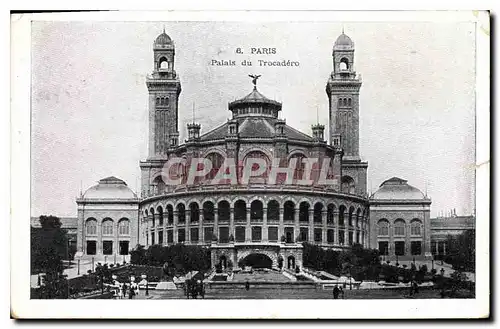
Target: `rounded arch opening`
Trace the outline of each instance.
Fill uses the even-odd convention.
[[[317,223],[321,223],[322,221],[323,205],[321,202],[317,202],[314,206],[314,213],[313,218],[314,216],[314,222]]]
[[[239,200],[235,202],[234,209],[234,217],[235,221],[246,221],[246,217],[247,211],[246,206],[246,202],[242,200]]]
[[[200,213],[199,206],[197,202],[193,202],[189,204],[190,212],[190,216],[191,222],[198,222]]]
[[[284,203],[284,221],[294,221],[295,213],[295,206],[294,202],[289,200]]]
[[[224,200],[223,200],[218,203],[218,217],[219,221],[224,222],[229,221],[230,217],[230,205],[228,201]]]
[[[259,200],[255,200],[251,202],[250,209],[251,212],[250,215],[252,221],[262,221],[263,219],[263,203]]]
[[[349,70],[349,60],[345,57],[344,57],[340,60],[339,67],[340,71],[344,71]]]
[[[279,219],[279,203],[275,200],[271,200],[268,202],[267,209],[267,217],[268,221],[278,221]]]
[[[308,202],[304,201],[300,203],[299,208],[299,221],[304,222],[308,222],[309,220],[309,210],[310,206]]]
[[[203,204],[203,213],[204,221],[210,222],[214,220],[214,203],[210,201],[205,201]]]
[[[247,266],[249,266],[253,268],[266,268],[271,269],[273,264],[273,262],[271,258],[265,254],[261,253],[252,253],[245,257],[241,260],[240,265]]]

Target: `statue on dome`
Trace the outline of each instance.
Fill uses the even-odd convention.
[[[252,78],[252,82],[254,86],[255,89],[256,87],[256,86],[258,78],[262,77],[260,76],[262,75],[250,75],[248,76]]]

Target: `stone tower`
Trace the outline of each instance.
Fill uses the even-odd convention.
[[[164,30],[156,39],[153,44],[153,61],[154,65],[152,74],[148,77],[146,82],[149,94],[149,157],[161,157],[166,155],[168,149],[178,145],[179,132],[178,129],[178,100],[181,90],[181,84],[174,68],[175,58],[175,48],[174,43]]]
[[[359,93],[362,83],[354,68],[354,42],[343,32],[334,43],[332,56],[333,60],[333,72],[331,73],[326,86],[326,90],[329,100],[330,143],[336,146],[340,143],[344,153],[342,168],[343,172],[342,177],[342,191],[362,195],[366,194],[366,180],[367,162],[362,162],[359,153]]]

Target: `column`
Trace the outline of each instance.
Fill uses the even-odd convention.
[[[327,242],[327,212],[328,211],[324,210],[322,212],[322,244],[326,244]]]
[[[268,242],[268,234],[267,219],[268,221],[267,214],[267,207],[264,207],[263,210],[262,235],[262,241],[264,242]]]
[[[389,257],[394,257],[395,255],[394,236],[394,220],[390,221],[389,234],[389,244],[388,249],[389,253]]]
[[[251,233],[250,216],[250,208],[247,207],[246,210],[246,229],[245,240],[248,242],[252,241],[251,237]]]
[[[214,207],[214,218],[213,235],[214,235],[219,239],[220,239],[218,227],[218,221],[219,217],[218,212],[218,208],[216,207],[215,206],[217,203],[215,203]]]
[[[344,236],[344,244],[345,246],[349,246],[349,225],[345,225]]]
[[[114,254],[115,255],[118,257],[119,253],[119,226],[118,221],[117,221],[113,228],[114,239],[113,244],[113,253],[112,258]],[[111,259],[111,263],[113,263],[114,259]]]
[[[235,235],[234,218],[234,207],[232,207],[230,205],[229,227],[229,233],[230,237],[232,234],[235,239]],[[234,265],[236,265],[235,263]]]
[[[279,220],[278,237],[278,241],[281,242],[281,238],[284,234],[284,208],[280,206],[279,211]]]
[[[295,243],[296,241],[296,237],[300,234],[300,230],[299,213],[300,207],[297,207],[298,205],[295,206],[294,217],[294,235],[293,237]]]
[[[101,255],[103,254],[102,241],[102,220],[97,222],[97,238],[96,245],[97,243],[96,250],[96,254],[95,256]]]
[[[405,256],[412,256],[411,253],[410,238],[411,230],[409,221],[407,224],[405,221]]]
[[[173,231],[173,242],[174,244],[178,243],[178,211],[176,210],[174,210],[173,213],[174,216],[173,221],[174,226]]]
[[[186,243],[190,244],[191,242],[190,228],[191,220],[191,212],[190,208],[187,208],[186,213],[186,220],[185,224],[186,236]]]
[[[308,212],[309,217],[308,226],[308,231],[309,229],[308,236],[308,242],[310,243],[314,243],[314,211],[311,206]]]
[[[338,236],[339,232],[338,218],[339,214],[338,212],[334,211],[333,216],[334,234],[334,244],[337,245],[339,244],[339,240]]]
[[[199,218],[199,227],[198,225],[199,231],[199,243],[202,244],[205,242],[204,239],[203,222],[204,224],[204,216],[203,207],[200,211]]]

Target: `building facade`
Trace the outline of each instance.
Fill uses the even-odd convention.
[[[385,181],[373,195],[367,195],[367,163],[359,156],[359,131],[361,78],[355,70],[354,42],[342,32],[333,45],[332,60],[333,71],[329,75],[325,89],[329,106],[329,143],[324,135],[324,125],[312,125],[310,135],[290,127],[279,115],[286,117],[286,110],[281,103],[266,97],[257,88],[258,76],[253,76],[253,89],[245,96],[227,104],[230,118],[215,129],[202,133],[202,126],[194,122],[187,125],[188,137],[182,144],[179,140],[178,118],[181,81],[175,69],[175,43],[164,31],[153,42],[153,71],[147,78],[149,124],[148,157],[140,162],[141,178],[140,198],[124,182],[114,177],[105,178],[78,198],[78,233],[77,246],[81,257],[112,255],[125,255],[138,244],[149,246],[156,244],[167,245],[178,243],[204,246],[211,249],[212,264],[238,264],[252,255],[266,258],[274,267],[282,258],[285,267],[302,266],[302,242],[306,241],[327,248],[342,249],[356,243],[379,250],[389,258],[423,259],[432,257],[430,208],[431,200],[418,189],[395,177]],[[193,177],[190,167],[205,167],[205,159],[212,166],[202,175]],[[227,176],[231,172],[236,176],[236,183]],[[248,175],[245,170],[249,165],[253,174]],[[273,176],[273,169],[279,173]]]
[[[115,177],[109,177],[100,180],[97,185],[90,188],[76,200],[77,204],[77,251],[76,258],[93,258],[114,260],[120,255],[119,259],[125,259],[131,249],[138,244],[138,209],[139,199],[133,191],[127,186],[125,182]]]

